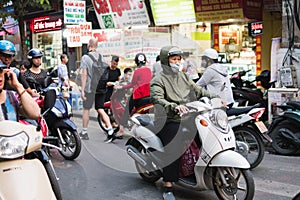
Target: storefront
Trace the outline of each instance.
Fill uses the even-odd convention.
[[[32,38],[33,44],[33,48],[36,48],[41,50],[44,54],[44,56],[42,62],[42,68],[46,69],[54,67],[58,65],[59,63],[59,58],[63,51],[62,37],[63,39],[62,33],[63,21],[62,16],[43,16],[38,18],[34,18],[31,23],[32,29],[34,34],[33,34]]]
[[[246,75],[245,79],[246,78],[251,81],[255,79],[256,73],[261,70],[260,64],[261,63],[257,62],[261,55],[260,46],[259,42],[261,37],[258,35],[262,33],[262,24],[258,22],[256,23],[261,25],[259,30],[257,29],[255,34],[253,34],[251,23],[247,23],[239,22],[241,23],[229,24],[215,24],[213,29],[214,31],[214,42],[213,47],[219,51],[219,62],[223,63],[227,68],[230,74],[235,72],[244,70],[249,71]]]
[[[211,46],[219,52],[219,61],[223,63],[228,68],[229,74],[243,70],[249,70],[245,78],[249,80],[254,80],[255,76],[261,71],[261,48],[262,20],[262,0],[230,0],[226,1],[194,1],[196,21],[211,22],[212,36],[212,44]]]

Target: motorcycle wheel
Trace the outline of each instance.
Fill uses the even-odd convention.
[[[76,159],[79,155],[81,151],[81,140],[77,132],[72,129],[61,128],[60,130],[63,139],[65,143],[64,145],[58,136],[59,139],[58,146],[62,148],[62,150],[58,152],[67,160],[72,160]]]
[[[137,170],[139,174],[142,178],[142,179],[146,181],[146,182],[153,183],[160,179],[161,177],[161,172],[158,170],[154,171],[150,171],[146,169],[137,162],[135,160],[135,165]],[[141,145],[138,149],[140,153],[145,155],[145,151],[143,147]]]
[[[97,120],[99,125],[106,135],[107,135],[108,131],[105,125],[105,124],[102,120],[99,114],[98,113]],[[113,127],[114,131],[114,133],[117,133],[118,132],[120,128],[119,124],[115,127]],[[112,116],[108,116],[110,117],[110,122],[112,123],[116,120],[112,120]]]
[[[226,200],[231,200],[235,199],[244,200],[252,200],[254,195],[255,189],[253,177],[249,169],[242,169],[230,167],[218,167],[220,168],[215,168],[214,173],[212,178],[214,190],[219,199]],[[225,179],[226,183],[222,182],[222,177],[226,178]]]
[[[60,187],[58,181],[56,177],[56,175],[50,163],[49,162],[45,162],[44,165],[45,168],[51,184],[52,188],[53,191],[55,195],[57,200],[62,200],[62,197]]]
[[[291,155],[295,154],[298,150],[298,147],[290,142],[289,140],[284,138],[282,135],[284,133],[288,133],[293,134],[297,132],[298,132],[297,127],[297,126],[292,124],[288,122],[284,122],[279,124],[278,124],[270,134],[270,136],[272,139],[273,140],[271,144],[273,148],[278,154],[285,155]]]
[[[240,148],[238,144],[237,147],[236,151],[242,155],[246,158],[250,165],[250,169],[252,169],[258,166],[261,162],[264,156],[265,149],[263,141],[259,134],[255,129],[247,127],[237,127],[233,129],[236,139],[237,142],[241,142],[247,145],[249,147],[247,148]]]

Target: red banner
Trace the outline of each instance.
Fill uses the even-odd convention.
[[[196,21],[219,21],[229,19],[244,19],[244,18],[260,20],[262,19],[262,4],[261,0],[201,0],[203,1],[194,0],[194,5],[196,16]]]

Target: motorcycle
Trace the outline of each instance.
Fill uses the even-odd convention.
[[[198,134],[202,144],[200,148],[200,155],[194,167],[194,173],[192,177],[184,177],[180,178],[178,184],[182,186],[195,190],[203,190],[214,189],[215,192],[219,199],[253,199],[255,187],[253,177],[249,169],[250,167],[249,162],[241,155],[233,150],[236,148],[235,136],[229,125],[226,113],[220,99],[215,98],[208,101],[196,101],[185,104],[189,109],[189,114],[196,114],[195,123],[198,130]],[[164,152],[164,148],[161,141],[153,131],[154,129],[151,114],[145,114],[141,115],[135,114],[130,118],[136,125],[133,131],[133,135],[126,143],[128,155],[134,160],[139,175],[146,181],[153,183],[162,178],[162,162],[157,155]],[[184,127],[183,131],[188,130],[188,127]]]
[[[274,82],[270,82],[270,72],[269,70],[265,70],[261,72],[258,76],[256,76],[254,81],[242,80],[244,79],[241,78],[247,74],[245,73],[249,72],[249,70],[247,71],[240,71],[233,74],[230,80],[233,85],[232,89],[233,93],[233,96],[236,102],[238,102],[238,106],[252,106],[258,104],[265,108],[265,111],[261,119],[264,122],[268,120],[268,107],[267,90],[272,87],[274,86]],[[257,88],[253,83],[255,81],[260,83],[261,85],[264,91],[263,93],[262,90]]]
[[[43,143],[44,139],[40,125],[36,126],[29,124],[24,124],[19,122],[9,121],[0,121],[0,144],[1,148],[0,155],[0,180],[1,184],[0,193],[0,199],[6,200],[15,199],[13,200],[30,199],[44,199],[55,200],[53,199],[61,200],[62,198],[60,187],[51,161],[41,146],[49,146],[49,144]],[[53,149],[58,147],[50,145]],[[49,103],[47,106],[51,106]]]
[[[242,107],[234,107],[227,110],[227,114],[230,125],[234,132],[236,139],[237,146],[236,151],[245,157],[248,161],[251,169],[255,168],[260,164],[263,159],[265,150],[265,141],[271,144],[272,140],[267,133],[268,130],[264,123],[260,119],[266,109],[259,106],[259,104],[254,106]]]
[[[300,146],[300,132],[298,127],[300,126],[300,102],[294,101],[290,101],[285,104],[281,105],[277,105],[276,107],[281,109],[283,112],[282,114],[274,116],[272,122],[269,126],[269,134],[273,141],[271,144],[274,150],[278,153],[282,155],[293,155],[299,152]]]
[[[43,116],[47,124],[52,126],[48,126],[49,131],[48,138],[49,143],[53,144],[60,147],[62,149],[58,152],[67,160],[72,160],[76,159],[79,155],[81,151],[81,140],[77,131],[77,127],[74,122],[70,119],[72,115],[72,110],[71,106],[68,101],[67,101],[62,97],[58,95],[60,88],[52,84],[52,87],[48,87],[41,88],[38,90],[40,93],[39,101],[46,101],[47,97],[47,93],[52,90],[55,91],[55,103],[53,107],[50,111],[45,113]],[[37,84],[35,80],[31,78],[25,78],[30,83]],[[43,107],[43,103],[38,103],[43,113],[46,109]],[[46,81],[45,86],[49,86],[52,82],[48,80],[44,80]]]
[[[114,90],[114,91],[109,102],[105,102],[104,105],[104,109],[110,118],[111,124],[115,123],[118,125],[114,127],[114,133],[118,132],[120,128],[120,124],[124,126],[126,129],[126,131],[130,133],[132,129],[131,127],[134,123],[131,122],[131,120],[125,122],[123,119],[126,107],[127,102],[126,95],[125,96],[126,91],[124,90]],[[134,108],[130,114],[131,117],[135,114],[142,114],[149,113],[150,110],[154,108],[152,104],[146,104],[138,108]],[[107,129],[99,114],[98,113],[97,120],[102,130],[107,134]]]

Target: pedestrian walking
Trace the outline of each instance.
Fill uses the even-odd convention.
[[[90,111],[95,101],[95,108],[107,127],[108,134],[107,138],[104,142],[111,142],[114,138],[114,133],[109,117],[104,110],[105,93],[106,93],[107,78],[103,78],[106,76],[108,77],[108,71],[105,69],[103,74],[99,75],[98,80],[99,80],[95,91],[93,90],[94,86],[92,84],[92,77],[97,75],[93,73],[93,66],[94,60],[98,60],[102,55],[97,52],[98,42],[96,38],[90,38],[88,45],[88,54],[82,56],[81,61],[80,67],[82,72],[81,77],[81,97],[83,101],[82,130],[80,137],[85,140],[89,139],[87,128],[88,130],[89,118]]]
[[[87,130],[88,129],[90,110],[94,102],[95,96],[95,91],[91,91],[90,87],[91,83],[91,78],[92,77],[88,76],[88,72],[92,73],[92,66],[93,62],[87,55],[83,55],[81,59],[80,67],[81,71],[81,96],[83,103],[82,125],[82,131],[80,134],[81,139],[88,140],[89,138]],[[96,57],[101,56],[101,55],[96,52],[97,46],[98,48],[98,44],[97,39],[93,38],[89,40],[89,41],[87,48],[90,53],[91,54]]]

